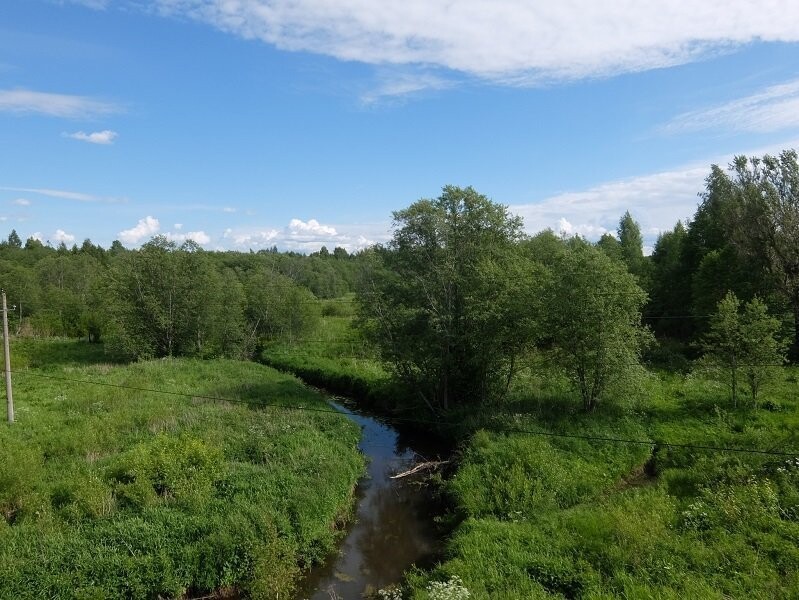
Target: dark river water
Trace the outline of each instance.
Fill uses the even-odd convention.
[[[360,413],[338,401],[331,404],[363,428],[360,448],[368,460],[367,473],[357,486],[357,507],[355,517],[337,551],[322,565],[312,570],[301,584],[297,599],[322,600],[340,599],[355,600],[370,592],[400,581],[403,573],[412,565],[428,566],[437,553],[439,544],[433,520],[429,488],[419,485],[419,479],[413,476],[392,480],[390,476],[409,469],[421,459],[434,460],[441,454],[441,447],[417,438],[408,438],[389,425]]]

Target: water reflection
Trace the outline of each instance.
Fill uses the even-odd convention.
[[[399,581],[404,571],[413,564],[421,565],[428,561],[437,549],[428,490],[416,484],[412,478],[393,480],[389,476],[411,467],[417,458],[413,448],[426,457],[432,457],[436,454],[428,448],[420,449],[418,444],[404,436],[401,442],[395,429],[375,419],[356,413],[340,404],[333,404],[363,428],[360,448],[369,460],[366,477],[359,483],[357,493],[358,503],[354,522],[348,530],[338,552],[323,565],[311,571],[296,598],[316,600],[328,600],[332,597],[351,599],[361,598],[364,593]]]

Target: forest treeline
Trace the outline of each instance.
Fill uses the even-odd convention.
[[[300,336],[320,317],[319,298],[338,297],[353,290],[359,258],[340,247],[329,253],[326,248],[311,255],[278,252],[276,248],[255,252],[209,252],[190,241],[178,244],[159,235],[138,249],[129,251],[116,241],[107,250],[86,239],[81,246],[51,248],[32,238],[23,243],[14,230],[0,246],[0,282],[8,294],[10,331],[21,336],[86,338],[90,341],[104,341],[109,348],[135,358],[174,356],[218,356],[243,357],[251,355],[262,342],[278,337],[285,339]]]
[[[520,368],[529,367],[531,358],[552,365],[567,375],[588,410],[593,410],[602,397],[641,381],[643,355],[670,368],[688,367],[687,358],[704,354],[705,365],[730,385],[733,403],[737,401],[739,370],[746,367],[752,404],[756,404],[759,382],[784,361],[783,338],[791,337],[795,358],[799,336],[799,170],[796,151],[789,150],[776,157],[736,158],[727,171],[712,165],[694,218],[660,235],[650,256],[645,256],[640,228],[628,211],[620,219],[616,237],[606,233],[595,245],[580,237],[563,238],[548,230],[531,237],[524,235],[520,219],[471,188],[446,187],[437,199],[421,200],[394,214],[394,237],[384,246],[375,248],[360,295],[360,326],[398,380],[405,382],[420,403],[435,411],[459,404],[491,402],[503,398]]]
[[[304,255],[273,250],[246,253],[205,251],[191,241],[179,245],[158,236],[135,251],[115,242],[107,250],[87,240],[80,246],[52,248],[32,238],[23,243],[14,230],[0,246],[0,281],[15,308],[10,326],[18,335],[65,336],[101,339],[132,357],[247,355],[267,339],[301,338],[321,312],[317,300],[359,291],[361,329],[400,376],[417,384],[418,394],[429,404],[447,405],[451,397],[499,398],[519,363],[533,346],[552,350],[573,373],[585,400],[591,402],[619,369],[591,370],[580,351],[592,346],[609,365],[635,363],[645,347],[652,353],[699,348],[720,302],[730,291],[745,304],[757,297],[781,325],[781,334],[792,341],[791,357],[797,358],[799,331],[799,171],[795,150],[760,158],[737,157],[727,169],[712,165],[694,217],[659,236],[650,256],[645,256],[640,228],[629,211],[621,217],[616,235],[606,234],[594,244],[578,237],[566,239],[548,230],[531,237],[523,233],[521,221],[470,188],[447,187],[437,200],[422,200],[395,214],[395,236],[389,243],[351,256],[343,248]],[[652,333],[659,339],[661,351],[649,341]]]

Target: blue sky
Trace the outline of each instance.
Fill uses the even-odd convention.
[[[734,154],[761,154],[799,146],[799,4],[795,0],[729,1],[640,0],[539,2],[458,0],[34,0],[5,0],[0,11],[0,214],[5,230],[69,245],[88,238],[107,247],[114,238],[133,248],[159,232],[179,241],[190,236],[208,248],[257,249],[270,246],[305,251],[340,245],[352,250],[387,239],[393,212],[420,198],[437,196],[444,184],[470,185],[524,217],[529,232],[547,229],[594,238],[615,228],[621,214],[629,208],[651,246],[659,232],[692,215],[711,163],[726,164]]]

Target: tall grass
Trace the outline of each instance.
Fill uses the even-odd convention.
[[[789,369],[771,391],[770,410],[731,409],[724,390],[704,379],[664,373],[653,376],[641,398],[625,398],[591,416],[570,410],[568,397],[558,395],[551,379],[545,382],[528,381],[505,410],[482,420],[484,428],[469,439],[456,475],[446,484],[459,525],[448,546],[448,557],[434,573],[414,573],[408,581],[409,596],[427,599],[429,582],[458,574],[474,598],[799,598],[799,458],[626,444],[498,432],[502,428],[728,447],[793,450],[799,447],[799,402],[795,369]]]
[[[232,361],[164,360],[121,366],[102,363],[76,367],[82,353],[89,353],[89,363],[98,357],[84,347],[75,347],[72,359],[25,370],[23,357],[14,377],[18,422],[0,425],[0,447],[5,458],[0,465],[0,598],[135,598],[180,597],[218,590],[239,590],[254,598],[287,597],[303,569],[323,559],[335,543],[338,527],[350,511],[353,487],[364,466],[357,448],[358,428],[341,415],[293,408],[327,409],[324,399],[292,377],[256,364]],[[42,375],[123,386],[109,387],[38,377]],[[128,388],[168,390],[187,396],[157,394]],[[47,356],[49,349],[33,350],[29,356]],[[208,400],[209,395],[235,401]]]

